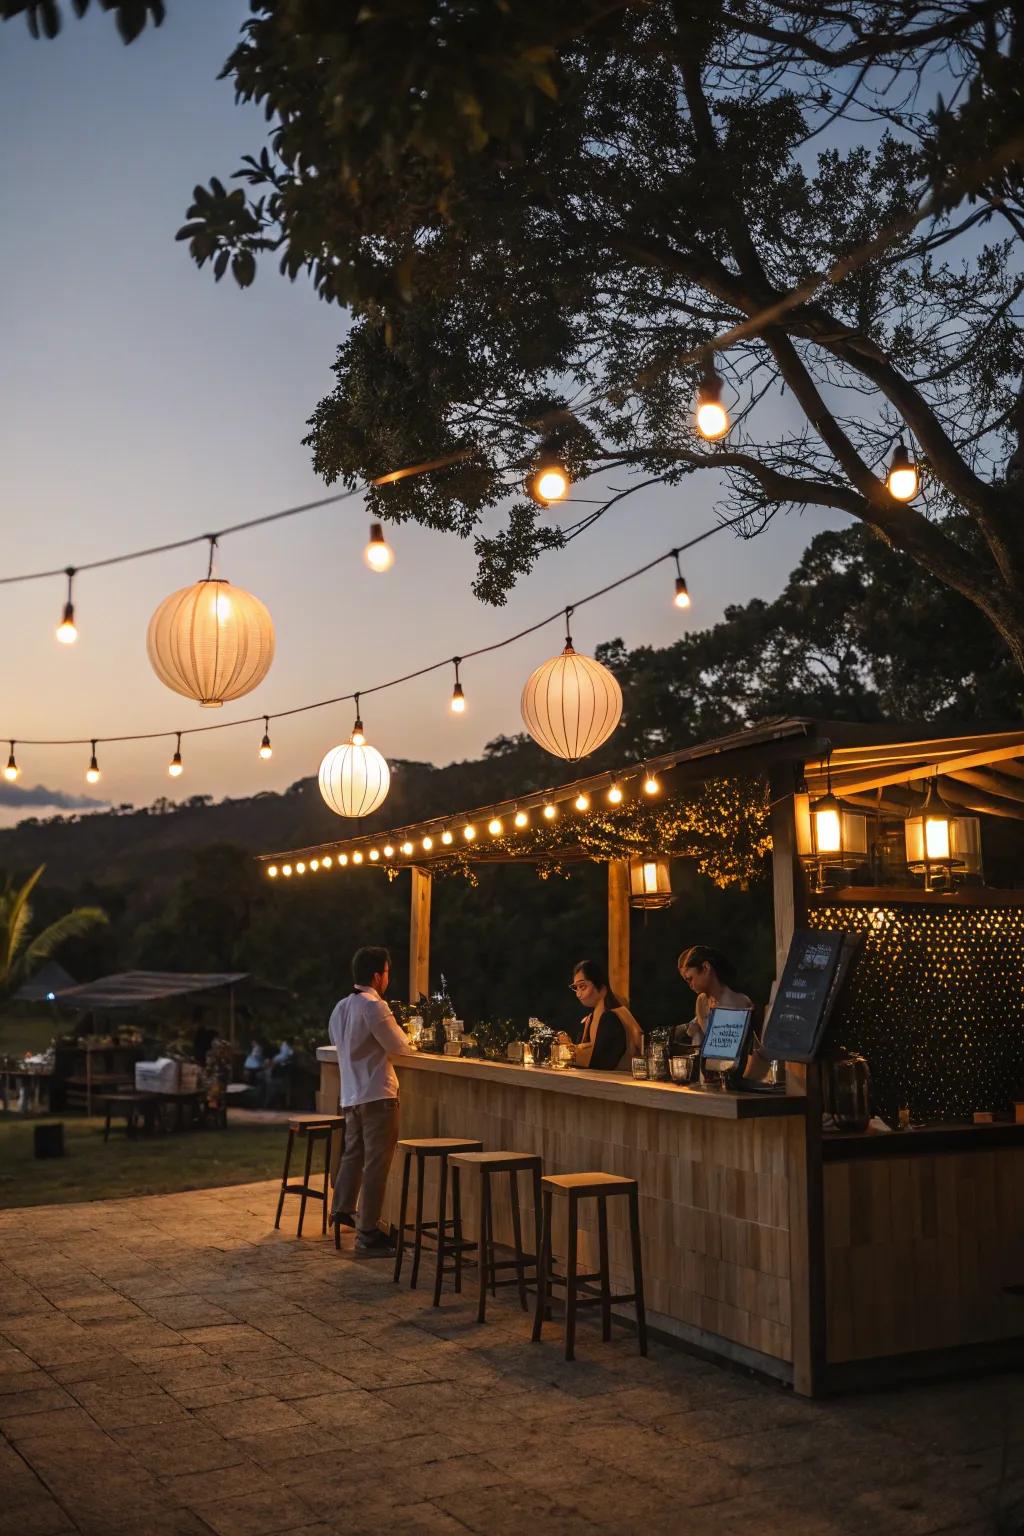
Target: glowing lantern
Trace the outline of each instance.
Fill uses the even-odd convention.
[[[274,627],[266,606],[251,593],[213,576],[165,597],[150,620],[147,636],[148,657],[159,679],[172,691],[198,701],[204,707],[213,708],[251,692],[264,679],[274,659]]]
[[[369,815],[382,804],[389,791],[390,773],[387,762],[378,750],[364,742],[358,745],[350,742],[333,748],[324,756],[319,769],[319,788],[326,803],[337,815],[355,818]]]
[[[666,858],[654,856],[637,856],[630,859],[629,868],[631,905],[636,908],[654,910],[669,906],[674,899],[671,889],[669,865]]]
[[[569,761],[576,761],[593,752],[608,739],[618,724],[622,709],[622,693],[618,681],[606,667],[573,649],[571,637],[567,636],[566,646],[562,654],[549,660],[536,669],[524,687],[521,700],[522,718],[530,735],[545,751]]]

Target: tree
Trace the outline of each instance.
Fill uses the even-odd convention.
[[[29,899],[46,866],[41,864],[20,887],[8,876],[0,893],[0,993],[9,994],[44,961],[52,957],[66,942],[80,937],[98,925],[107,923],[106,913],[95,907],[78,907],[56,920],[30,941],[29,937],[32,915]]]

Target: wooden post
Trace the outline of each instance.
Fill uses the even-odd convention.
[[[630,988],[630,918],[629,861],[620,859],[608,861],[608,971],[611,988],[624,1002],[628,1000]]]
[[[772,839],[773,894],[776,959],[776,986],[781,977],[794,931],[803,919],[803,896],[796,844],[795,800],[792,764],[773,773],[770,782],[770,827]]]
[[[429,995],[430,926],[431,894],[432,881],[429,873],[414,865],[411,869],[411,880],[409,963],[409,983],[410,1001],[413,1005],[417,1004],[421,995]]]

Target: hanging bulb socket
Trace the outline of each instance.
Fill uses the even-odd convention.
[[[709,362],[702,378],[698,391],[695,415],[697,430],[704,438],[712,441],[722,438],[730,429],[729,414],[722,402],[723,382],[721,377]]]
[[[351,736],[351,744],[357,746],[365,745],[366,739],[363,723],[360,715],[359,694],[354,694],[354,699],[356,710],[356,714]]]
[[[526,477],[525,486],[528,495],[539,505],[546,507],[567,499],[572,482],[569,473],[552,443],[548,441],[541,445],[534,466]]]
[[[459,669],[461,662],[460,656],[452,658],[455,674],[455,678],[450,707],[452,713],[461,714],[466,711],[466,701],[459,674]]]
[[[269,760],[272,756],[272,747],[269,735],[269,717],[265,716],[265,728],[259,749],[259,757],[264,760]]]
[[[887,477],[886,484],[890,494],[895,499],[902,502],[909,502],[915,498],[920,488],[920,480],[918,468],[904,443],[900,440],[894,450]]]
[[[373,522],[370,528],[369,541],[364,552],[364,558],[368,568],[377,573],[384,573],[393,566],[395,557],[394,551],[385,538],[381,522]]]
[[[691,600],[686,580],[682,572],[678,550],[674,550],[673,554],[675,561],[677,573],[675,580],[675,585],[673,601],[675,607],[681,610],[689,609],[691,605]]]
[[[85,777],[87,782],[91,784],[97,783],[101,777],[96,752],[96,740],[91,741],[91,755]]]
[[[183,772],[183,765],[181,753],[181,732],[177,733],[176,747],[169,764],[168,770],[169,776],[176,778],[181,776]]]
[[[78,637],[73,600],[73,580],[76,573],[75,568],[69,566],[65,571],[68,579],[67,599],[63,609],[62,619],[56,630],[56,637],[59,642],[65,645],[70,645],[76,643]]]
[[[10,743],[10,751],[8,760],[4,770],[4,777],[9,782],[15,782],[21,774],[15,758],[15,744],[13,740]]]

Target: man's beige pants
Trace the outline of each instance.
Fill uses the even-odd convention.
[[[349,1107],[344,1110],[344,1146],[332,1203],[333,1212],[355,1213],[358,1232],[368,1233],[378,1228],[388,1176],[399,1133],[399,1100],[390,1097]]]

